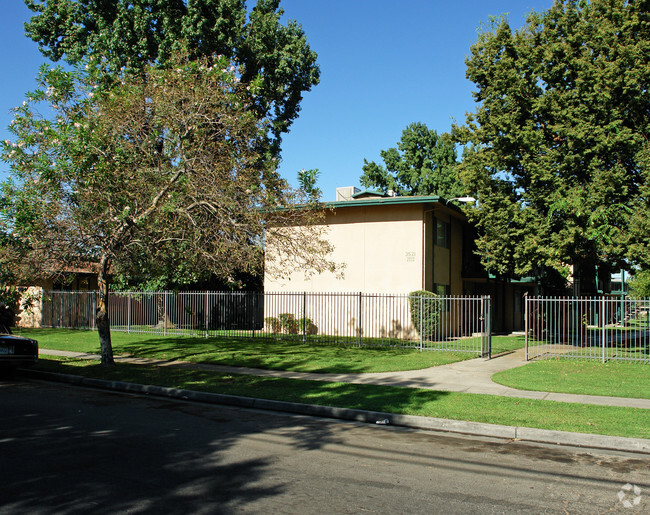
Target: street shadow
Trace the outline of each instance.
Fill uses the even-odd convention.
[[[571,453],[512,442],[494,442],[439,435],[383,426],[348,424],[320,419],[124,395],[17,381],[0,384],[3,412],[0,418],[0,511],[4,515],[31,513],[98,514],[109,513],[166,514],[256,512],[308,512],[317,505],[332,512],[350,512],[355,505],[345,503],[364,495],[359,478],[366,467],[370,472],[367,479],[375,489],[389,490],[391,496],[399,498],[405,512],[423,512],[431,507],[427,489],[416,499],[412,488],[400,488],[400,480],[415,481],[421,474],[425,480],[416,484],[426,489],[434,477],[493,477],[490,488],[502,482],[517,488],[538,485],[546,479],[567,490],[583,489],[588,481],[603,489],[613,489],[612,499],[622,483],[629,481],[648,489],[646,460]],[[316,481],[307,475],[306,462],[313,462],[316,477],[328,480],[324,492],[314,485],[310,491],[306,483]],[[303,498],[288,504],[290,496],[298,492]],[[587,463],[596,476],[581,467]],[[308,452],[318,450],[327,451],[326,455]],[[300,465],[297,455],[306,457]],[[311,500],[310,493],[321,497]]]
[[[24,513],[161,513],[172,514],[229,512],[255,505],[257,501],[281,495],[285,488],[284,480],[269,470],[276,460],[272,449],[249,453],[244,442],[249,434],[260,435],[285,429],[289,419],[280,416],[256,417],[246,415],[238,418],[235,411],[225,408],[178,403],[157,399],[146,399],[39,385],[0,384],[3,400],[3,415],[0,419],[0,485],[0,510],[3,514]],[[296,448],[310,449],[325,445],[332,439],[325,426],[315,434],[311,430],[284,437]]]

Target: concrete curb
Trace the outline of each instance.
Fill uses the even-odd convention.
[[[520,427],[447,419],[342,408],[325,406],[211,393],[189,390],[90,378],[80,376],[27,369],[22,369],[22,373],[31,378],[65,383],[76,386],[81,386],[127,393],[155,395],[168,398],[254,409],[266,410],[368,423],[372,424],[387,420],[389,425],[418,429],[541,443],[650,454],[650,439],[641,439]]]

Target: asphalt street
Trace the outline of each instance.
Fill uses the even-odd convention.
[[[0,384],[0,514],[163,513],[443,513],[650,513],[650,465],[647,455],[528,444],[520,442],[455,436],[384,426],[370,425],[121,394],[6,378]]]

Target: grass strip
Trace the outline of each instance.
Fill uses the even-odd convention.
[[[128,355],[134,357],[167,360],[179,360],[197,363],[216,364],[301,372],[338,373],[384,372],[422,369],[474,358],[475,354],[464,352],[434,351],[420,351],[412,349],[369,347],[359,347],[343,344],[295,341],[269,338],[254,339],[221,337],[204,338],[171,336],[165,337],[139,334],[114,332],[111,337],[115,355]],[[90,331],[55,329],[22,329],[22,335],[38,339],[40,348],[90,353],[100,353],[97,333]]]
[[[395,413],[556,430],[641,438],[650,438],[650,410],[511,398],[479,394],[471,394],[396,387],[270,378],[192,370],[181,368],[123,364],[111,369],[86,360],[62,359],[39,359],[38,369],[89,377],[250,397]]]
[[[621,363],[611,362],[603,363],[573,360],[560,359],[536,361],[520,367],[494,374],[491,379],[500,384],[519,389],[526,390],[636,398],[650,399],[650,366],[642,363]]]

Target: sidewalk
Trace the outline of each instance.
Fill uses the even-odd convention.
[[[434,390],[495,395],[531,399],[538,399],[564,402],[650,409],[650,399],[642,399],[520,390],[497,384],[491,380],[491,376],[497,372],[525,365],[523,348],[491,359],[478,358],[420,370],[392,372],[349,374],[313,373],[257,369],[252,368],[190,363],[177,361],[169,362],[157,360],[133,358],[115,358],[120,362],[146,364],[156,364],[160,366],[180,367],[193,369],[238,374],[331,382],[341,382],[357,384],[368,384],[430,389]],[[65,356],[86,359],[99,359],[99,355],[40,349],[39,354]]]

